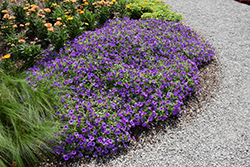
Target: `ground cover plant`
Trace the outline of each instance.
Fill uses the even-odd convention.
[[[237,1],[250,5],[250,0],[237,0]]]
[[[141,5],[141,1],[103,0],[99,1],[93,0],[46,0],[40,1],[30,0],[20,1],[12,0],[11,3],[8,1],[3,1],[0,10],[0,19],[1,27],[0,32],[1,46],[1,50],[4,54],[0,55],[3,59],[6,54],[10,61],[7,60],[0,62],[0,67],[9,72],[14,70],[23,71],[34,64],[42,53],[42,49],[46,49],[50,46],[56,51],[63,47],[67,41],[71,40],[77,36],[81,35],[84,31],[93,30],[103,25],[108,19],[117,18],[122,18],[128,16],[131,18],[160,18],[164,18],[172,21],[176,20],[181,21],[182,16],[169,11],[170,7],[158,1],[157,2],[145,0]]]
[[[56,97],[61,99],[61,105],[57,107],[56,112],[58,119],[58,126],[62,130],[59,134],[55,134],[55,140],[50,142],[51,151],[61,155],[67,160],[75,156],[84,157],[88,157],[92,156],[97,157],[127,146],[128,142],[133,140],[133,136],[130,135],[130,128],[137,126],[150,127],[150,122],[164,120],[171,116],[179,116],[183,107],[182,99],[198,91],[199,81],[199,74],[197,66],[214,58],[214,52],[208,43],[203,43],[191,29],[178,22],[171,22],[152,19],[146,19],[132,20],[128,18],[111,20],[103,28],[93,31],[89,31],[71,41],[62,49],[58,55],[48,52],[45,59],[26,72],[28,84],[34,87],[39,87],[39,83],[47,83],[47,87],[49,92],[53,93]]]

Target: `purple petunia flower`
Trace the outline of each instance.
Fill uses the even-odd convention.
[[[65,131],[66,130],[68,129],[68,125],[66,124],[64,127]]]

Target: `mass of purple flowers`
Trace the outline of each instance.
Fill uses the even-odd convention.
[[[54,93],[56,98],[61,101],[61,106],[55,106],[55,113],[58,118],[56,125],[61,127],[61,133],[53,135],[55,138],[50,140],[51,151],[60,155],[66,160],[74,156],[87,157],[91,155],[97,157],[127,146],[130,141],[135,138],[131,135],[130,128],[140,125],[144,127],[150,127],[150,123],[154,120],[164,120],[172,115],[179,117],[183,108],[183,99],[193,93],[198,91],[199,81],[199,72],[197,66],[214,58],[215,54],[212,47],[207,43],[203,43],[191,29],[179,22],[172,22],[148,19],[146,20],[131,20],[127,18],[120,19],[110,20],[100,29],[86,32],[80,36],[71,41],[57,54],[49,52],[45,53],[47,57],[26,72],[29,76],[27,79],[28,84],[35,87],[41,84],[46,84],[49,92]]]

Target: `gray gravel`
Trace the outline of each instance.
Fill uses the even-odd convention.
[[[212,98],[209,104],[203,106],[207,111],[206,113],[198,114],[196,118],[191,120],[190,124],[180,130],[170,127],[166,130],[154,136],[152,140],[156,143],[148,144],[141,142],[141,147],[135,150],[131,149],[126,154],[117,156],[117,158],[109,159],[105,166],[113,166],[152,167],[156,166],[183,167],[203,167],[221,167],[250,167],[250,6],[233,0],[165,0],[164,2],[170,6],[172,11],[183,15],[185,19],[183,23],[193,29],[205,38],[217,51],[217,56],[222,65],[222,69],[225,77],[222,80],[221,89],[216,93],[216,97]],[[87,166],[100,166],[102,162],[98,163],[94,160]],[[80,163],[74,165],[72,164],[67,166],[81,166]]]
[[[165,0],[164,2],[170,6],[172,11],[183,15],[185,19],[184,24],[194,29],[206,39],[218,52],[216,55],[221,62],[225,77],[222,81],[222,89],[217,93],[218,97],[212,99],[206,113],[198,116],[190,122],[194,125],[187,126],[182,130],[169,130],[154,137],[161,140],[152,146],[148,145],[141,149],[136,150],[136,152],[131,151],[132,157],[128,155],[120,158],[122,161],[115,160],[110,162],[115,166],[125,166],[142,167],[161,166],[178,167],[195,166],[200,167],[204,166],[209,167],[229,166],[250,167],[250,6],[248,5],[239,3],[233,0]]]

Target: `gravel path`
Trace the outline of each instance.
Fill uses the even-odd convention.
[[[105,166],[112,166],[153,167],[157,166],[168,167],[191,167],[195,166],[200,167],[214,167],[226,166],[241,167],[250,167],[250,6],[233,0],[165,0],[164,2],[172,7],[171,10],[184,16],[184,23],[190,27],[207,40],[215,48],[219,62],[220,62],[224,77],[219,77],[221,84],[217,84],[216,78],[212,78],[207,74],[215,74],[219,65],[215,62],[205,67],[203,73],[207,78],[203,78],[203,82],[212,89],[220,87],[216,93],[211,93],[212,90],[200,92],[200,97],[197,96],[199,103],[199,108],[195,107],[189,107],[184,113],[189,114],[189,116],[181,117],[177,120],[166,121],[164,125],[158,126],[159,130],[154,129],[148,132],[141,133],[137,143],[132,146],[126,151],[122,151],[118,154],[111,155],[100,160],[90,161],[87,166],[98,166],[102,164]],[[204,102],[204,97],[208,94],[212,94],[209,102]],[[83,166],[83,162],[78,164],[67,164],[67,166]],[[196,103],[193,97],[191,105]],[[194,118],[187,120],[185,119],[190,116]],[[213,87],[211,82],[215,83]]]

